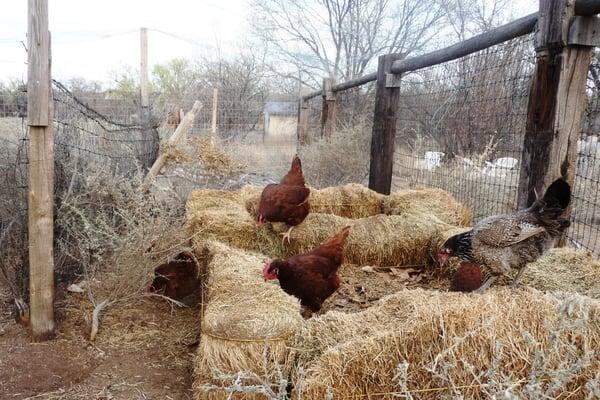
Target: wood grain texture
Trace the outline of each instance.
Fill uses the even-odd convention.
[[[332,78],[323,78],[323,85],[322,94],[323,99],[321,117],[321,134],[323,138],[330,139],[334,135],[335,131],[336,115],[337,111],[336,106],[336,96],[332,89],[334,82]]]
[[[51,59],[50,36],[48,29],[48,9],[46,0],[30,0],[29,4],[28,19],[29,33],[28,104],[28,121],[30,125],[29,162],[28,225],[30,288],[30,317],[33,341],[44,341],[53,337],[55,328],[54,317],[54,260],[53,256],[54,200],[54,137],[52,121],[53,115],[51,80]]]
[[[538,17],[537,12],[516,20],[512,22],[466,40],[457,44],[419,56],[394,62],[391,72],[400,74],[405,72],[412,71],[434,65],[453,60],[487,48],[529,33],[533,32]]]
[[[389,194],[391,189],[391,184],[393,168],[394,144],[400,91],[400,87],[386,87],[387,79],[386,75],[390,73],[394,62],[403,56],[400,54],[389,54],[379,57],[378,64],[375,104],[372,133],[369,178],[369,188],[383,194]]]
[[[297,134],[298,143],[301,145],[306,145],[310,143],[309,131],[309,127],[310,109],[309,101],[301,99],[299,103],[298,115]]]
[[[50,35],[48,29],[48,4],[47,0],[29,0],[28,5],[28,79],[27,83],[28,123],[29,126],[48,126],[51,120],[48,107],[50,99],[51,88],[50,79]]]
[[[555,21],[542,23],[539,28],[545,27],[550,39],[545,39],[542,31],[537,34],[546,45],[537,48],[537,62],[529,97],[525,137],[521,160],[521,167],[517,202],[519,208],[528,207],[535,199],[535,192],[540,193],[557,178],[562,177],[572,185],[574,181],[577,153],[577,140],[580,134],[582,120],[587,104],[586,83],[592,48],[579,46],[567,47],[557,47],[568,34],[568,26]],[[555,0],[542,0],[541,8],[554,11],[543,13],[544,18],[564,18],[568,20],[573,16],[555,11],[560,8]],[[567,11],[572,14],[574,7],[566,7]],[[557,27],[563,29],[562,33],[556,32]]]
[[[569,29],[568,40],[568,45],[593,46],[600,46],[600,17],[592,17],[576,16],[572,18]]]

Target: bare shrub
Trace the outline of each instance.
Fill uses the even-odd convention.
[[[365,123],[360,123],[350,127],[341,129],[329,140],[318,140],[300,150],[305,175],[310,185],[319,188],[354,182],[364,182],[368,175],[370,152],[370,130]]]

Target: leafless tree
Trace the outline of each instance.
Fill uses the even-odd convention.
[[[406,55],[424,50],[439,30],[439,23],[444,17],[444,9],[437,0],[254,0],[252,6],[255,11],[252,17],[254,32],[268,44],[273,58],[277,60],[277,71],[284,75],[291,70],[301,72],[301,80],[310,85],[318,84],[319,77],[330,76],[342,80],[349,79],[364,74],[378,55],[389,53],[400,53]],[[297,73],[289,77],[297,77]]]

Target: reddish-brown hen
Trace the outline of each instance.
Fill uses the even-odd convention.
[[[310,252],[294,256],[284,260],[275,260],[270,263],[266,263],[263,269],[263,276],[265,280],[271,280],[278,279],[282,289],[287,293],[300,299],[301,305],[312,312],[319,311],[324,301],[340,287],[340,279],[337,272],[343,260],[343,249],[344,243],[349,233],[350,227],[346,226],[338,233]]]
[[[464,292],[471,292],[480,288],[483,283],[483,274],[480,266],[472,262],[463,261],[454,274],[451,287],[451,291]]]
[[[289,235],[293,227],[303,222],[310,210],[308,199],[310,191],[305,185],[300,158],[296,155],[292,161],[292,165],[289,171],[282,179],[279,184],[270,184],[265,187],[261,195],[259,206],[259,214],[257,220],[257,225],[260,226],[267,222],[282,222],[290,226],[288,232],[283,236],[289,240]]]
[[[199,287],[198,270],[195,259],[192,255],[186,252],[182,252],[176,256],[174,260],[162,264],[155,268],[153,280],[147,284],[146,291],[151,293],[160,294],[177,300],[182,299],[191,294]]]

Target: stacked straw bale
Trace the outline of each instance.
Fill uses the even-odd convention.
[[[528,265],[523,274],[523,283],[541,290],[547,290],[554,291],[558,290],[576,292],[593,298],[600,299],[600,261],[594,259],[590,253],[585,251],[565,247],[552,249],[535,262]]]
[[[450,226],[431,214],[408,214],[387,216],[382,214],[354,220],[329,214],[323,214],[311,213],[302,224],[294,228],[290,237],[290,244],[283,250],[288,256],[308,251],[315,247],[347,225],[353,226],[344,248],[344,255],[346,262],[361,265],[377,265],[381,266],[402,265],[409,265],[422,266],[428,263],[435,254],[432,246],[440,242],[439,235],[449,230]]]
[[[195,248],[201,248],[205,240],[217,240],[238,248],[257,251],[272,257],[277,257],[281,255],[281,236],[269,229],[263,228],[257,228],[255,220],[246,210],[243,204],[244,197],[252,193],[252,189],[248,188],[238,192],[233,192],[207,189],[194,191],[189,197],[186,205],[187,227],[192,237],[192,243]]]
[[[484,399],[501,396],[505,398],[562,398],[581,399],[597,397],[600,377],[600,358],[596,355],[600,344],[600,302],[577,294],[545,295],[533,289],[524,290],[494,289],[483,295],[473,295],[415,290],[402,292],[372,308],[356,314],[329,313],[306,323],[296,342],[298,364],[296,368],[294,395],[295,399],[348,398],[368,398],[377,395],[377,399],[408,398],[428,399],[451,398]]]
[[[419,213],[432,214],[448,224],[464,227],[472,225],[472,212],[460,203],[449,193],[441,189],[435,188],[420,188],[422,189],[405,190],[401,190],[384,197],[382,205],[383,213],[390,215],[401,215],[407,213]]]
[[[311,213],[317,213],[332,214],[338,216],[349,218],[362,218],[382,213],[382,203],[384,196],[359,184],[345,184],[347,185],[319,189],[311,188],[310,192],[309,201],[311,209]],[[255,218],[258,214],[258,207],[262,189],[254,192],[244,188],[246,192],[245,205],[248,212]]]
[[[203,300],[204,307],[201,328],[201,336],[195,364],[195,388],[198,399],[220,399],[227,398],[226,388],[234,385],[238,377],[244,385],[269,383],[276,387],[287,378],[290,370],[289,347],[302,322],[299,303],[295,298],[284,293],[277,285],[264,283],[261,272],[265,256],[232,248],[222,243],[207,241],[202,248],[195,249],[199,257],[206,261],[206,279]],[[267,397],[254,393],[235,396],[231,398],[262,399]]]

